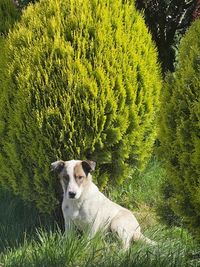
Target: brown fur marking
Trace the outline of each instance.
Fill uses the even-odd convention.
[[[86,175],[82,167],[82,163],[78,163],[74,168],[74,177],[76,181],[76,183],[80,186],[82,184],[86,184],[87,180]]]

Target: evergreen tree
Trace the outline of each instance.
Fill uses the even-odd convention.
[[[184,34],[188,27],[190,26],[193,19],[193,15],[192,14],[195,9],[195,5],[198,0],[136,0],[136,5],[138,9],[143,11],[146,23],[150,30],[152,34],[154,40],[158,48],[159,56],[162,66],[163,72],[170,71],[174,71],[174,67],[176,63],[176,58],[178,50],[179,43],[181,38]]]
[[[174,74],[169,74],[165,86],[162,109],[160,137],[161,143],[161,147],[160,151],[162,158],[166,159],[166,165],[168,172],[168,180],[165,187],[171,188],[168,194],[168,204],[179,218],[183,219],[183,222],[199,239],[200,235],[200,77],[199,73],[200,69],[200,20],[196,20],[190,28],[181,43],[180,48],[178,65]]]
[[[156,50],[142,18],[129,1],[115,0],[43,0],[33,5],[29,5],[23,14],[20,22],[9,35],[7,49],[9,57],[7,84],[2,91],[0,99],[1,113],[0,144],[1,148],[0,163],[1,176],[0,183],[23,197],[34,201],[44,210],[54,209],[56,201],[55,189],[58,182],[50,175],[49,168],[51,162],[60,158],[65,160],[90,158],[97,161],[99,167],[95,177],[100,185],[104,186],[108,180],[121,183],[129,174],[130,168],[143,168],[150,157],[157,130],[157,114],[159,106],[159,97],[161,85],[160,69],[157,60]]]
[[[13,1],[14,0],[0,0],[0,35],[7,34],[9,30],[13,25],[18,18],[19,17],[19,13]]]

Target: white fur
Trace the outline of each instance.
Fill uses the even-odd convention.
[[[117,233],[123,244],[124,250],[130,247],[131,241],[143,240],[147,243],[152,244],[156,243],[147,238],[142,235],[139,224],[134,215],[128,210],[115,203],[108,199],[105,195],[100,192],[96,185],[92,182],[92,178],[89,172],[87,179],[87,183],[82,186],[78,188],[75,180],[73,171],[76,164],[80,162],[72,160],[65,162],[65,167],[70,177],[67,191],[63,188],[64,192],[62,205],[62,209],[64,217],[65,223],[65,228],[66,232],[69,230],[72,223],[76,225],[80,230],[89,230],[91,238],[100,230],[110,230]],[[77,195],[76,194],[76,199],[69,199],[68,194],[69,189],[74,191]]]

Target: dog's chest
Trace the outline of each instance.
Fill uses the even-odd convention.
[[[89,208],[88,205],[80,204],[74,204],[71,203],[65,206],[67,207],[63,209],[66,214],[68,218],[69,217],[80,230],[84,230],[87,229],[88,225],[92,224],[94,222],[96,215],[97,212],[95,208],[94,210],[93,204],[92,206],[91,204]]]
[[[95,217],[93,211],[92,213],[90,209],[85,210],[85,208],[83,207],[78,208],[80,209],[74,209],[72,213],[71,219],[76,226],[81,230],[86,230],[90,224],[91,225],[94,221]]]

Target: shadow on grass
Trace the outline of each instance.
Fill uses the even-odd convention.
[[[35,229],[39,227],[46,230],[55,228],[55,223],[52,217],[48,215],[39,213],[39,212],[33,204],[22,200],[12,194],[11,193],[0,188],[0,252],[4,251],[5,249],[12,248],[16,247],[23,243],[25,239],[28,240],[35,235]]]

